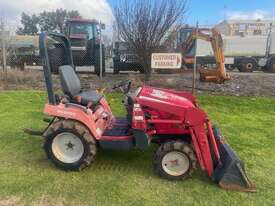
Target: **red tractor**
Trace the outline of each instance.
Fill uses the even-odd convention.
[[[195,98],[188,92],[163,89],[146,86],[139,87],[136,91],[130,93],[131,81],[124,81],[115,85],[113,89],[121,89],[125,97],[124,103],[127,110],[127,117],[119,118],[114,116],[108,103],[102,94],[92,91],[82,91],[80,87],[80,81],[74,71],[70,43],[64,35],[43,32],[40,36],[40,53],[43,59],[44,67],[44,72],[49,102],[45,105],[44,114],[53,117],[50,123],[43,133],[45,140],[44,148],[48,158],[58,167],[64,170],[81,170],[90,165],[95,161],[98,149],[129,150],[135,147],[145,151],[152,144],[160,145],[153,156],[153,168],[158,175],[169,180],[183,180],[189,176],[198,164],[202,170],[206,172],[210,178],[223,188],[254,192],[255,188],[247,176],[242,162],[224,139],[218,129],[213,126],[207,115],[198,105]],[[59,66],[59,74],[64,95],[60,97],[54,93],[51,74],[50,61],[46,43],[49,36],[63,42],[66,60],[66,65]]]

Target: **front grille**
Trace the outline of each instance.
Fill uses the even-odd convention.
[[[120,61],[128,63],[131,63],[138,62],[138,58],[137,55],[131,54],[123,54],[121,55],[120,56]]]
[[[74,47],[85,47],[86,45],[86,43],[84,39],[73,39],[69,40],[71,41],[71,46]]]

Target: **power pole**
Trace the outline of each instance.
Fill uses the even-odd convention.
[[[5,23],[3,18],[0,18],[0,30],[1,42],[2,58],[2,66],[5,76],[5,80],[7,77],[7,62],[6,45],[5,28]]]
[[[100,20],[99,26],[100,24],[99,31],[100,46],[100,80],[102,80],[103,72],[103,64],[102,60],[103,62],[103,58],[102,43],[102,24]]]
[[[193,74],[192,89],[192,94],[195,95],[196,93],[196,82],[197,66],[197,45],[198,31],[199,27],[198,29],[198,21],[196,27],[195,42],[195,53],[194,57],[193,70]]]

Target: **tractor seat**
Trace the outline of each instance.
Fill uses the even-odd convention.
[[[81,104],[82,105],[86,106],[90,103],[94,104],[92,105],[97,105],[103,96],[92,90],[88,91],[81,91],[81,88],[80,81],[74,70],[71,65],[64,65],[59,67],[59,72],[62,89],[65,95],[69,96],[69,97],[72,102],[76,102]]]
[[[102,97],[102,95],[100,95],[95,91],[85,91],[83,92],[82,92],[77,95],[78,97],[79,99],[80,97],[81,104],[86,105],[90,102],[94,104],[92,105],[94,105],[98,104]]]

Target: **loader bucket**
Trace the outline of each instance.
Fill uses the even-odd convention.
[[[247,192],[256,192],[256,190],[255,186],[250,180],[247,175],[244,167],[244,163],[243,163],[232,149],[222,138],[222,137],[219,132],[215,127],[213,131],[217,142],[220,142],[219,147],[220,155],[221,159],[220,164],[217,165],[212,176],[212,177],[216,183],[217,182],[221,187],[225,189],[242,191]]]

